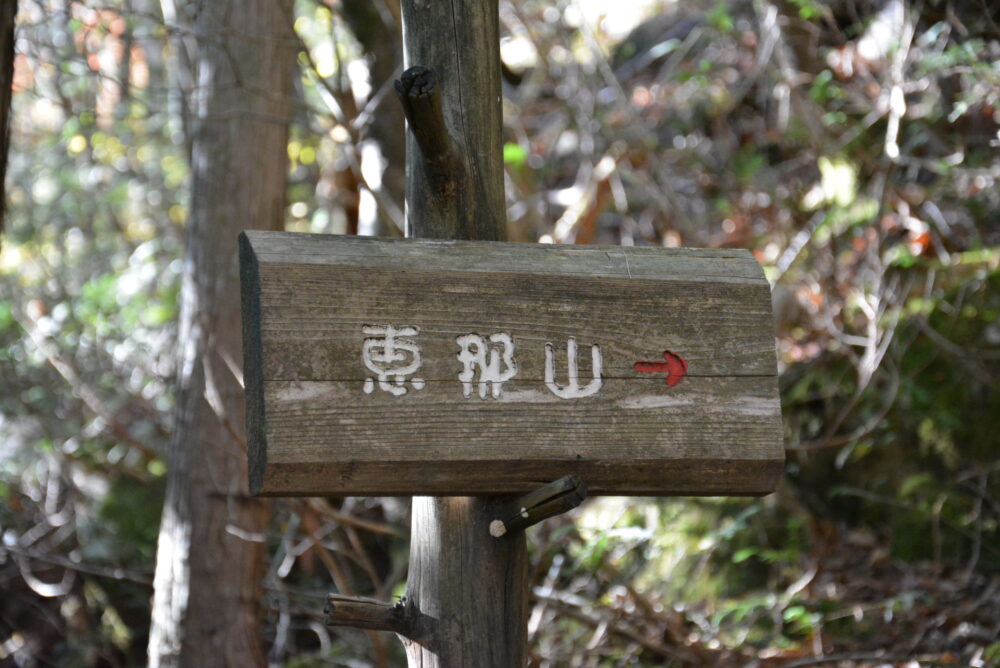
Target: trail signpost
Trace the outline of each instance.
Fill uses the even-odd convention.
[[[248,361],[245,379],[251,425],[249,445],[252,491],[268,495],[435,495],[524,493],[565,475],[578,474],[593,494],[762,494],[774,488],[783,460],[769,288],[760,268],[747,251],[567,246],[489,242],[380,239],[249,231],[241,237],[244,296],[244,341]]]
[[[395,240],[253,232],[240,237],[244,345],[251,490],[260,495],[413,495],[410,558],[405,598],[395,604],[330,594],[327,624],[394,631],[404,640],[410,666],[508,668],[525,665],[529,569],[523,528],[579,504],[587,490],[602,494],[684,495],[765,494],[773,490],[781,474],[783,454],[769,290],[761,270],[746,251],[552,246],[506,243],[502,156],[498,0],[402,0],[406,71],[395,85],[407,119],[407,236],[424,239]]]

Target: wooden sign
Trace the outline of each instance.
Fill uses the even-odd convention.
[[[251,490],[262,495],[476,495],[526,492],[562,476],[578,473],[593,494],[654,495],[752,495],[774,491],[784,460],[770,293],[761,269],[747,251],[584,246],[388,239],[249,231],[240,237],[246,388]]]

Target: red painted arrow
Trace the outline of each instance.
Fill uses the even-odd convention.
[[[676,386],[683,378],[686,375],[688,364],[684,358],[670,351],[664,351],[663,356],[665,362],[645,361],[637,361],[634,366],[635,370],[639,372],[650,373],[666,373],[668,374],[665,380],[666,384],[671,387]]]

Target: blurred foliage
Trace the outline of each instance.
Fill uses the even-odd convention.
[[[1000,421],[1000,15],[986,2],[872,0],[699,1],[518,0],[501,2],[506,164],[510,237],[521,241],[750,248],[772,282],[789,469],[784,487],[766,499],[600,499],[531,531],[534,600],[529,629],[535,666],[1000,665],[1000,461],[997,450]],[[197,100],[192,19],[197,4],[186,0],[20,0],[7,225],[0,261],[0,665],[142,665],[144,660],[165,447],[171,427],[181,253],[188,200],[189,109]],[[379,1],[364,25],[339,2],[296,0],[295,27],[302,46],[289,158],[287,230],[335,233],[401,223],[401,195],[382,179],[387,154],[374,121],[395,101],[359,44],[398,33],[398,7]],[[274,665],[399,665],[403,653],[393,637],[322,626],[323,594],[330,589],[388,600],[401,592],[406,566],[407,507],[396,498],[279,501],[272,521],[264,635]]]

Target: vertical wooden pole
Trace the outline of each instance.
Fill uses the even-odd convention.
[[[452,146],[441,147],[449,175],[435,174],[413,131],[423,130],[440,135],[442,128],[413,128],[416,122],[436,123],[433,117],[421,120],[408,112],[412,132],[407,133],[407,181],[406,204],[407,236],[466,239],[505,240],[506,226],[501,136],[501,96],[497,0],[402,0],[405,67],[421,66],[433,72],[440,95],[440,115]],[[410,666],[506,668],[525,666],[528,573],[525,533],[518,531],[498,539],[490,536],[489,525],[506,502],[506,498],[417,497],[413,500],[410,562],[405,606],[420,616],[434,620],[430,636],[420,643],[405,639]]]
[[[410,666],[425,668],[474,666],[484,668],[515,668],[525,665],[527,613],[527,552],[524,532],[519,531],[501,538],[490,537],[489,525],[505,502],[506,498],[434,497],[414,497],[409,572],[406,593],[406,607],[434,620],[429,637],[420,643],[404,639]]]
[[[440,92],[445,128],[452,141],[452,149],[464,173],[455,175],[454,187],[442,195],[440,185],[428,179],[427,162],[412,131],[407,133],[407,169],[406,214],[407,236],[455,239],[506,240],[506,224],[502,154],[502,120],[498,1],[492,0],[402,0],[404,59],[406,69],[419,66],[433,71]]]

